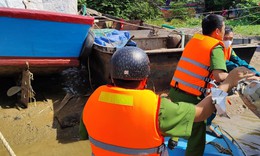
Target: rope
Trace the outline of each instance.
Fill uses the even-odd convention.
[[[241,10],[246,10],[249,9],[247,10],[255,8],[259,8],[260,6],[254,6],[256,7],[251,7],[239,8],[225,9],[228,11]],[[224,10],[219,10],[217,11],[212,11],[208,12],[198,13],[196,14],[203,14],[201,15],[206,14],[219,13],[220,13]]]
[[[225,138],[224,136],[223,139],[226,143],[228,147],[228,149],[232,151],[226,139]],[[222,134],[222,128],[218,125],[220,131]],[[232,139],[233,141],[233,136]],[[225,132],[226,132],[226,131],[225,130]],[[232,155],[233,155],[233,154],[232,153]]]
[[[90,14],[96,14],[96,16],[92,16],[92,17],[97,18],[102,18],[115,22],[121,23],[127,25],[134,26],[138,28],[141,28],[151,30],[154,32],[156,32],[155,29],[162,29],[162,27],[156,26],[155,25],[149,26],[143,26],[135,24],[130,23],[125,21],[121,21],[116,19],[111,18],[101,15],[103,14],[95,10],[88,8],[87,7],[87,11],[90,16],[92,15]],[[164,30],[174,34],[177,34],[182,35],[182,32],[176,31],[177,30],[172,30],[164,29]],[[98,25],[95,22],[94,25],[99,29],[100,29]]]
[[[89,73],[88,71],[88,75],[90,86],[93,92],[94,89],[92,85],[91,73],[90,66],[89,56],[87,62],[88,60],[88,65],[87,66]]]
[[[214,146],[219,152],[232,155],[233,156],[233,154],[230,146],[227,141],[225,137],[223,137],[223,139],[228,147],[226,148],[225,148],[219,144],[214,142],[208,142],[205,144],[210,144]],[[248,156],[247,155],[245,152],[234,138],[226,131],[218,125],[219,129],[221,133],[225,132],[231,139],[232,143],[235,143],[240,150],[241,150],[244,155],[244,156]]]
[[[207,144],[211,144],[212,145],[221,153],[231,155],[233,156],[232,152],[229,148],[227,149],[222,146],[218,143],[211,141],[212,142],[207,142]]]
[[[116,22],[120,22],[124,24],[134,26],[140,28],[148,29],[149,30],[153,30],[151,31],[156,32],[155,29],[157,30],[159,29],[163,29],[165,31],[169,32],[171,34],[175,34],[182,35],[182,32],[180,32],[176,30],[172,30],[164,29],[158,26],[154,26],[154,25],[149,27],[147,26],[143,26],[135,24],[129,23],[130,22],[121,21],[114,19],[104,16],[97,16],[95,17],[100,17]],[[96,23],[95,26],[100,29],[97,25]]]
[[[142,26],[130,23],[123,21],[116,20],[105,16],[100,15],[102,16],[97,16],[95,17],[99,17],[107,19],[115,22],[119,22],[123,24],[134,26],[141,28],[154,30],[154,29],[156,26],[151,27],[153,28],[150,27]]]
[[[259,8],[260,6],[254,6],[256,7],[252,7],[238,8],[226,9],[226,11],[235,11],[236,10],[237,11],[248,10],[256,8]],[[224,11],[222,10],[219,10],[215,11],[211,11],[207,12],[197,13],[195,13],[199,15],[210,14],[221,13]],[[179,9],[174,9],[174,11],[177,11],[183,9],[181,8]],[[180,16],[171,16],[174,17],[182,17]],[[235,19],[237,18],[232,18]]]
[[[238,147],[242,152],[244,155],[244,156],[248,156],[247,155],[245,152],[236,140],[226,131],[222,128],[218,127],[220,128],[220,131],[224,131],[232,140],[231,139],[232,143],[236,143]],[[227,141],[225,139],[224,140],[227,144]]]
[[[229,20],[238,19],[244,18],[255,14],[256,14],[260,13],[260,11],[258,12],[257,12],[246,15],[239,17],[231,19]]]
[[[11,148],[8,143],[5,139],[1,132],[0,133],[0,138],[8,152],[9,152],[10,156],[16,156],[14,152]]]
[[[251,25],[257,21],[260,20],[260,18],[258,18],[258,19],[249,24],[250,25]]]

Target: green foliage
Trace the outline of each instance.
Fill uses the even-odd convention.
[[[206,10],[207,12],[212,11],[220,14],[223,9],[225,9],[229,10],[229,12],[233,11],[233,14],[236,16],[231,18],[233,18],[240,21],[240,23],[244,23],[242,22],[249,23],[247,22],[251,23],[260,24],[260,13],[259,0],[205,0],[205,4]]]
[[[236,11],[238,12],[238,17],[236,18],[240,23],[251,24],[260,24],[260,8],[257,3],[256,1],[252,0],[244,0],[237,4],[236,3],[236,8],[240,8]]]
[[[102,13],[126,19],[140,19],[144,20],[152,18],[156,18],[160,16],[161,14],[159,9],[158,8],[157,4],[159,4],[163,1],[159,0],[155,0],[151,1],[147,0],[146,1],[138,0],[119,0],[121,1],[115,0],[97,0],[93,1],[89,0],[85,0],[87,1],[87,7],[90,8],[94,9]]]
[[[222,9],[229,9],[232,4],[235,3],[235,0],[205,0],[205,2],[206,12],[213,11],[220,11],[220,13]]]
[[[161,18],[160,19],[152,20],[151,19],[146,21],[145,22],[149,24],[160,26],[162,26],[162,24],[167,24],[173,26],[177,28],[196,28],[201,27],[201,23],[202,19],[196,18],[191,18],[184,20],[178,19],[174,19],[170,21],[165,21],[165,19]],[[260,36],[260,24],[256,25],[250,25],[245,23],[241,23],[241,21],[235,20],[228,20],[230,21],[226,21],[226,25],[229,25],[233,27],[236,34],[238,34],[246,36]]]
[[[163,24],[167,24],[175,27],[178,28],[186,27],[191,28],[196,27],[200,27],[201,23],[201,19],[197,18],[188,18],[184,20],[178,19],[173,19],[170,21],[165,21],[165,19],[161,18],[157,18],[159,19],[155,19],[151,20],[152,19],[145,21],[145,22],[149,24],[160,26]]]
[[[78,0],[78,5],[81,5],[86,4],[86,0]]]
[[[242,19],[244,20],[230,20],[226,21],[226,25],[229,25],[233,27],[236,34],[237,33],[242,35],[251,36],[259,36],[260,34],[260,24],[254,24],[254,25],[250,23],[247,19]]]
[[[169,21],[173,19],[180,19],[184,20],[195,16],[195,9],[191,7],[187,7],[186,4],[189,2],[197,2],[201,0],[184,0],[172,1],[170,4],[170,8],[162,14],[162,13],[159,7],[164,5],[165,1],[166,0],[108,0],[79,0],[78,2],[79,6],[83,4],[87,4],[87,7],[94,9],[100,12],[105,14],[109,14],[113,16],[123,18],[127,20],[136,19],[146,20],[150,19],[154,19],[162,17],[162,15]],[[260,18],[260,8],[257,6],[260,0],[205,0],[206,11],[212,11],[220,14],[223,9],[239,8],[241,9],[236,10],[236,19],[242,22],[257,24],[260,23],[259,16]]]
[[[196,16],[195,15],[195,9],[190,7],[186,7],[185,4],[187,3],[182,2],[179,2],[175,3],[171,3],[170,8],[168,11],[170,12],[171,16],[167,17],[169,19],[167,20],[175,18],[176,19],[184,19],[182,20],[192,17]]]
[[[247,36],[260,36],[260,25],[241,25],[243,26],[238,26],[234,27],[234,32],[237,34],[239,34]]]
[[[196,26],[195,27],[202,25],[201,24],[202,19],[198,18],[188,18],[190,19],[186,19],[186,24],[192,27]]]

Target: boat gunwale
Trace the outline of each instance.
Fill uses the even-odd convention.
[[[78,24],[82,24],[93,25],[94,23],[94,17],[88,16],[83,16],[65,13],[61,13],[48,11],[36,10],[28,9],[24,9],[10,8],[0,7],[0,17],[19,18],[24,19],[41,20],[57,22],[61,22]]]
[[[64,67],[78,67],[80,64],[78,58],[12,58],[0,57],[0,66],[17,67],[25,65],[28,62],[30,66],[39,67],[47,67],[51,66]]]

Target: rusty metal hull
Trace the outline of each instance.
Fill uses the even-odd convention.
[[[182,37],[179,33],[175,31],[171,31],[164,29],[159,29],[155,30],[129,30],[131,36],[134,36],[133,40],[139,48],[143,49],[147,54],[150,60],[151,72],[148,81],[148,88],[152,89],[156,91],[160,91],[169,88],[171,79],[183,50],[183,48],[179,48],[181,45]],[[110,60],[113,54],[116,50],[116,48],[110,47],[106,47],[94,44],[92,52],[90,56],[90,66],[92,78],[98,86],[104,84],[111,82],[109,74],[110,72]]]
[[[176,48],[171,50],[167,49],[146,50],[146,52],[150,60],[151,73],[150,74],[147,87],[157,92],[158,91],[167,90],[170,86],[170,82],[177,65],[178,62],[183,50],[182,48]],[[115,49],[113,48],[107,48],[94,45],[92,54],[90,56],[90,67],[92,79],[98,86],[104,84],[111,83],[110,74],[110,60]]]
[[[191,36],[189,35],[185,35],[184,43],[182,40],[183,36],[173,31],[160,29],[155,32],[151,30],[129,30],[130,34],[134,36],[133,41],[135,41],[138,47],[144,50],[147,54],[150,60],[151,72],[148,81],[148,88],[152,89],[156,91],[160,91],[169,89],[171,80],[176,67],[184,49],[185,48],[179,48],[184,45],[190,40]],[[110,77],[110,60],[113,54],[117,49],[112,47],[107,47],[101,46],[94,44],[92,53],[89,58],[90,62],[91,75],[93,80],[97,85],[101,85],[106,84],[111,82]],[[251,44],[243,45],[234,45],[234,49],[239,57],[248,61],[250,61],[255,51],[257,46]]]
[[[246,61],[248,63],[250,63],[251,60],[256,50],[256,49],[258,46],[254,44],[240,44],[238,45],[233,45],[233,49],[238,56],[242,59]]]

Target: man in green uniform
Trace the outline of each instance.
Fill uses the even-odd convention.
[[[193,55],[193,58],[197,58],[197,60],[188,59],[181,63],[185,65],[180,66],[181,58],[173,77],[171,84],[171,88],[169,94],[170,99],[174,102],[180,105],[187,104],[195,105],[199,103],[205,96],[206,92],[200,93],[203,95],[195,95],[191,93],[188,89],[184,90],[185,89],[180,88],[180,84],[184,81],[178,79],[182,79],[185,75],[180,76],[175,80],[180,80],[173,83],[174,77],[176,77],[176,72],[188,74],[193,77],[195,71],[199,75],[201,70],[191,71],[192,69],[188,70],[184,68],[190,65],[185,62],[192,60],[190,63],[196,64],[203,62],[210,62],[210,65],[202,65],[207,67],[206,69],[208,72],[207,76],[202,79],[205,85],[199,87],[204,87],[203,89],[208,87],[209,81],[205,80],[209,78],[213,79],[217,82],[221,82],[226,79],[228,75],[226,65],[223,42],[221,45],[221,42],[223,39],[225,28],[224,18],[220,15],[210,14],[203,19],[202,24],[202,28],[203,38],[209,38],[210,42],[208,43],[205,41],[201,41],[196,38],[191,40],[195,40],[196,44],[190,45],[192,41],[189,41],[184,50],[182,57],[185,54]],[[187,144],[186,156],[202,156],[204,152],[205,145],[205,141],[206,125],[205,121],[201,121],[193,124],[192,132]],[[216,42],[215,46],[207,48],[196,47],[196,45],[203,46],[207,46],[212,41]],[[207,58],[202,58],[201,54],[203,49],[208,49],[204,53],[208,54],[211,56]],[[199,83],[194,83],[189,86],[197,85]],[[186,50],[188,46],[190,50]],[[169,143],[173,140],[169,140]],[[182,84],[186,85],[185,82]],[[181,68],[181,70],[177,70]]]
[[[215,111],[215,107],[212,103],[212,97],[213,96],[209,95],[203,99],[205,100],[199,101],[197,105],[191,105],[187,102],[181,104],[173,102],[164,97],[159,97],[159,103],[160,107],[158,107],[158,118],[160,135],[164,136],[177,137],[190,137],[192,130],[193,122],[198,122],[203,121]],[[145,52],[135,47],[126,47],[121,49],[114,53],[121,61],[112,66],[118,66],[123,69],[119,70],[128,71],[127,74],[134,72],[138,76],[139,75],[144,75],[144,73],[149,73],[150,69],[149,65],[149,61],[143,61],[149,59]],[[226,92],[236,86],[238,81],[243,78],[250,77],[253,75],[248,69],[242,67],[234,69],[223,83],[219,87],[220,90]],[[141,80],[129,80],[129,76],[128,79],[118,80],[113,79],[114,84],[112,85],[126,89],[134,90],[135,89],[141,90],[145,89],[146,84],[148,75],[145,74]],[[84,124],[88,121],[83,122],[81,119],[80,126],[80,139],[88,139],[88,134]],[[145,103],[143,107],[147,107],[149,104]],[[130,74],[130,78],[135,76]],[[101,127],[103,126],[98,124],[100,123],[95,123]],[[131,55],[131,53],[135,53],[135,55]],[[179,92],[178,95],[183,96]],[[130,136],[132,134],[124,134]],[[108,114],[114,112],[107,112]],[[88,101],[86,105],[89,105]],[[143,57],[145,53],[145,58]],[[107,127],[102,127],[105,129]],[[122,125],[118,125],[119,127]]]

